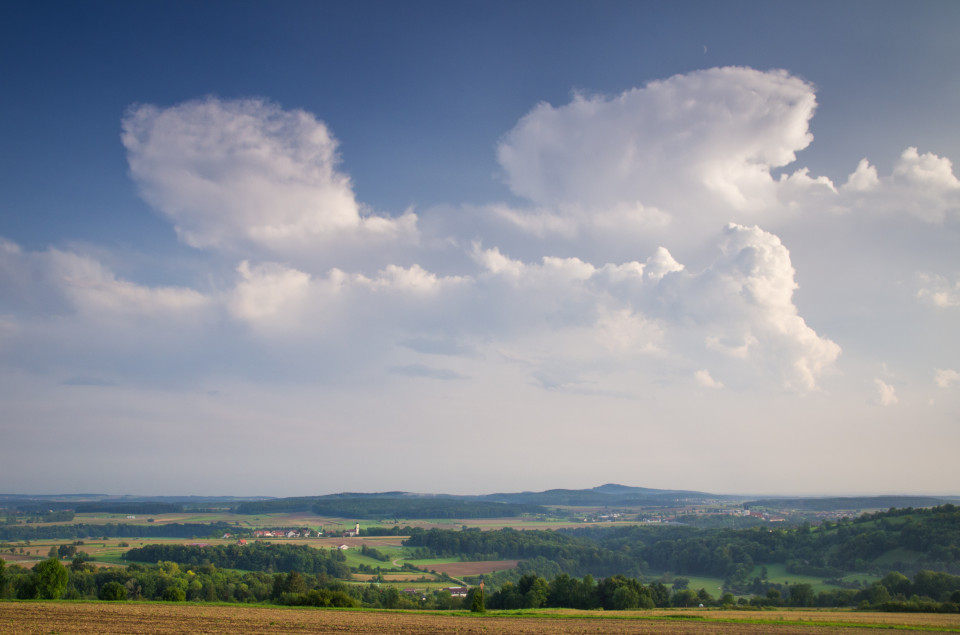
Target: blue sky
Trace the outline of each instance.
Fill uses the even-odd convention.
[[[667,2],[283,2],[29,2],[4,5],[0,34],[0,399],[4,404],[0,476],[9,491],[291,495],[366,490],[475,492],[591,486],[613,481],[642,486],[756,493],[947,492],[960,474],[950,451],[960,440],[960,372],[958,235],[960,131],[959,7],[954,2]]]

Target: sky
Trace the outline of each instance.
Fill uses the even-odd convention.
[[[592,487],[606,483],[735,494],[958,494],[960,466],[960,180],[953,161],[960,159],[960,4],[953,2],[632,2],[604,1],[430,2],[5,2],[0,9],[0,407],[0,492],[287,496],[395,490],[458,494]]]

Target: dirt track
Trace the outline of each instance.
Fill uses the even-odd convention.
[[[812,624],[771,624],[727,623],[681,620],[675,618],[618,619],[607,617],[584,617],[557,619],[484,616],[455,616],[379,611],[285,609],[264,607],[115,603],[23,602],[0,602],[0,632],[13,635],[60,633],[65,634],[119,634],[134,633],[151,635],[186,632],[212,634],[299,633],[332,634],[336,633],[425,635],[434,633],[531,635],[544,633],[583,634],[715,633],[719,634],[802,633],[861,635],[878,633],[876,628],[841,627]],[[943,628],[943,632],[960,632],[960,616],[919,616],[885,615],[876,619],[885,623]],[[859,621],[858,614],[818,614],[815,619],[825,621]],[[741,615],[726,616],[747,619],[759,617],[777,619],[777,614]],[[784,614],[786,620],[808,618]]]

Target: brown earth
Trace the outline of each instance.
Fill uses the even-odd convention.
[[[11,635],[50,633],[103,634],[137,633],[153,635],[189,632],[210,634],[293,633],[332,634],[336,633],[425,635],[435,633],[529,635],[544,633],[571,634],[623,634],[678,633],[755,634],[767,633],[788,634],[815,633],[825,635],[876,635],[876,628],[881,624],[907,632],[960,632],[960,616],[814,612],[762,612],[753,614],[734,612],[663,612],[586,615],[571,611],[555,611],[544,617],[445,615],[389,611],[356,611],[321,609],[286,609],[266,607],[116,603],[26,602],[0,602],[0,632]],[[721,619],[736,620],[762,619],[771,620],[783,619],[786,623],[753,624],[743,621],[720,622],[695,620],[717,614]]]
[[[419,567],[426,571],[436,571],[439,573],[445,573],[454,577],[471,576],[512,569],[518,565],[519,560],[506,560],[502,561],[484,561],[458,562],[438,564],[426,564]]]
[[[424,573],[400,573],[396,574],[392,573],[381,573],[384,582],[392,582],[419,581],[434,582],[438,579],[425,571]],[[353,574],[351,578],[353,581],[368,582],[376,581],[377,575]]]

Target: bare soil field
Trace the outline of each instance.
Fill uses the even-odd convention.
[[[381,574],[384,582],[401,582],[414,581],[418,582],[425,577],[427,581],[436,581],[437,578],[426,572],[424,573],[385,573]],[[377,575],[353,574],[351,580],[362,582],[371,582],[376,580]]]
[[[512,569],[518,566],[519,560],[505,560],[503,561],[480,561],[426,564],[420,566],[420,568],[426,571],[436,571],[439,573],[445,573],[453,577],[470,576],[483,574]]]
[[[544,633],[571,634],[707,634],[799,634],[803,633],[865,635],[886,627],[904,632],[960,632],[960,616],[842,612],[785,611],[749,613],[708,611],[628,612],[614,616],[561,611],[538,613],[529,617],[491,614],[481,616],[384,611],[357,611],[322,609],[290,609],[237,606],[116,603],[21,602],[0,602],[0,632],[13,635],[49,633],[74,634],[102,634],[139,633],[150,635],[187,632],[213,634],[290,633],[337,633],[426,635],[436,633],[530,635]]]

